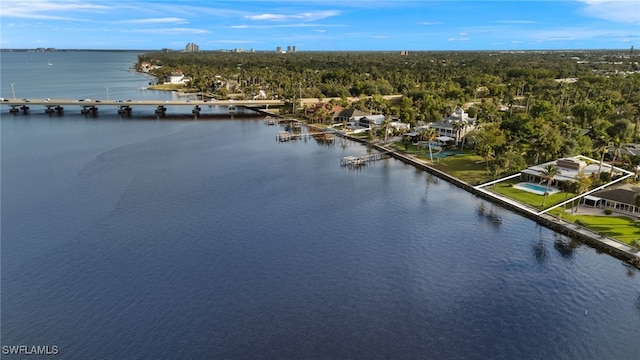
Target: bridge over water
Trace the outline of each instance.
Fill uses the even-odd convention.
[[[217,106],[228,107],[231,113],[238,107],[242,107],[254,110],[267,109],[270,107],[279,107],[285,103],[281,100],[124,100],[98,100],[84,99],[80,100],[66,99],[38,99],[26,98],[24,99],[3,99],[0,104],[10,106],[9,112],[16,114],[21,111],[27,113],[33,107],[42,107],[46,113],[62,113],[65,107],[78,107],[81,113],[86,114],[90,113],[96,114],[99,108],[116,108],[119,114],[130,114],[135,107],[144,106],[156,106],[155,112],[159,115],[165,115],[168,106],[191,106],[193,115],[198,116],[203,106]]]

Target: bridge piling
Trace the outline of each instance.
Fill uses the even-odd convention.
[[[131,115],[131,107],[127,106],[119,106],[118,109],[118,114],[121,115]]]

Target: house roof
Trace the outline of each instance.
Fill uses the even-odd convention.
[[[429,125],[433,128],[446,129],[453,129],[455,123],[461,122],[469,126],[473,127],[476,122],[476,118],[469,117],[467,113],[465,113],[463,109],[458,107],[451,115],[445,118]]]
[[[621,148],[621,153],[627,155],[633,156],[637,156],[640,155],[640,144],[629,143],[627,144],[623,144]],[[609,148],[609,151],[612,152],[614,148]]]
[[[369,115],[359,110],[352,108],[348,108],[342,110],[334,116],[341,118],[348,118],[359,117]]]
[[[593,194],[593,195],[603,199],[631,205],[635,205],[636,196],[640,195],[640,187],[632,184],[624,184],[613,188],[605,189],[597,192]]]
[[[546,166],[550,164],[557,164],[559,169],[559,174],[554,176],[554,180],[563,182],[568,181],[575,181],[575,180],[581,170],[585,176],[593,176],[599,172],[599,164],[597,163],[588,164],[580,169],[574,169],[561,166],[563,163],[562,161],[559,165],[556,160],[533,166],[532,166],[522,171],[522,173],[538,176],[542,176]],[[611,167],[607,164],[603,164],[602,171],[610,171]],[[561,159],[566,161],[572,159],[573,159],[577,162],[582,161],[577,157]]]
[[[367,116],[363,116],[358,120],[363,121],[367,121],[372,122],[377,124],[381,124],[386,118],[385,115],[365,115]]]

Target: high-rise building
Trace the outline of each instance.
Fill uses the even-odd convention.
[[[199,52],[199,47],[197,44],[193,43],[188,43],[185,48],[185,52]]]

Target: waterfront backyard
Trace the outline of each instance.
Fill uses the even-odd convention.
[[[633,246],[640,246],[640,221],[626,216],[605,213],[603,209],[596,209],[589,211],[579,210],[586,208],[580,205],[573,215],[571,212],[572,202],[561,207],[551,210],[549,214],[592,230],[603,235]],[[456,150],[447,156],[439,158],[435,152],[432,163],[427,149],[411,144],[396,144],[396,148],[402,152],[410,154],[437,169],[472,185],[479,185],[494,180],[484,164],[482,157],[470,150],[461,151]],[[497,182],[484,188],[489,191],[511,199],[527,207],[540,211],[550,208],[576,196],[576,194],[556,189],[545,196],[535,191],[526,191],[519,186],[520,179],[516,178]]]
[[[440,153],[432,150],[433,162],[432,164],[429,152],[425,147],[412,144],[404,144],[396,143],[393,147],[403,153],[411,155],[429,164],[430,166],[472,185],[478,185],[493,180],[481,156],[470,150],[464,150],[452,149],[444,150]]]
[[[604,209],[592,208],[582,205],[577,205],[575,212],[571,213],[572,204],[571,202],[548,212],[549,214],[592,230],[604,236],[610,237],[627,244],[634,246],[640,246],[640,221],[624,215],[607,214]],[[576,196],[576,194],[563,191],[547,195],[544,207],[542,204],[544,196],[513,187],[520,181],[508,180],[485,188],[485,189],[509,198],[529,207],[541,210],[547,209],[559,204]]]

